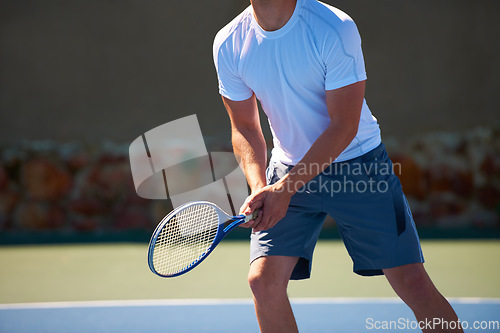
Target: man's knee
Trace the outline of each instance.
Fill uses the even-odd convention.
[[[268,263],[269,258],[263,259],[258,258],[250,267],[248,278],[248,283],[255,297],[274,297],[282,295],[286,295],[286,291],[288,284],[290,272],[285,265],[283,269],[279,269],[280,265],[273,265]],[[275,260],[278,258],[273,258],[270,260]]]
[[[419,291],[434,290],[434,286],[431,280],[426,271],[422,268],[422,269],[417,270],[408,275],[405,280],[406,284],[408,287],[412,287]]]
[[[404,292],[406,294],[417,296],[423,300],[434,295],[437,291],[434,286],[430,278],[425,270],[422,265],[416,265],[412,267],[401,267],[400,271],[390,276],[391,284],[397,289]]]
[[[254,269],[250,269],[248,276],[248,282],[251,289],[254,294],[259,291],[266,287],[267,283],[266,282],[266,277],[260,272]]]
[[[287,284],[283,281],[279,281],[278,279],[274,279],[272,274],[270,274],[264,270],[251,269],[248,276],[248,282],[254,296],[259,297],[267,297],[274,297],[280,294],[285,293],[286,295]]]

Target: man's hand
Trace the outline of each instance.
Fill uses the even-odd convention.
[[[280,220],[285,216],[291,199],[292,193],[284,191],[283,182],[279,182],[273,185],[269,185],[262,188],[251,195],[246,199],[240,210],[241,214],[249,215],[256,209],[261,209],[256,219],[242,225],[244,227],[252,227],[256,231],[266,230],[271,228]]]

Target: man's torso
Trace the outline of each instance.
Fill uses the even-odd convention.
[[[214,46],[214,56],[219,74],[221,95],[234,100],[250,98],[253,91],[269,119],[274,141],[273,159],[288,164],[295,164],[300,160],[323,131],[327,128],[331,121],[326,106],[326,90],[339,88],[365,79],[364,64],[360,47],[349,45],[350,41],[349,34],[359,38],[354,22],[346,15],[340,11],[311,0],[298,0],[294,13],[286,25],[277,31],[269,32],[260,28],[253,16],[253,9],[249,7],[218,34]],[[339,156],[338,161],[354,158],[376,147],[380,142],[379,126],[364,102],[358,135],[348,148]],[[232,80],[225,80],[220,71],[232,71]],[[233,95],[232,91],[239,92],[238,96]]]

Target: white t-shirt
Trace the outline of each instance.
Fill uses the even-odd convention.
[[[356,25],[350,17],[338,9],[314,0],[297,0],[296,8],[291,18],[281,29],[269,32],[262,29],[255,19],[251,5],[219,32],[215,38],[213,52],[219,83],[219,91],[222,96],[234,101],[246,100],[255,94],[268,118],[273,136],[272,160],[291,165],[298,164],[314,142],[331,122],[326,105],[326,90],[332,90],[365,80],[366,76],[360,38]],[[381,141],[378,124],[364,100],[357,135],[347,148],[337,157],[337,162],[355,158],[377,147]]]

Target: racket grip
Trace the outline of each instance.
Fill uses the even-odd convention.
[[[260,211],[260,209],[258,209],[254,210],[251,214],[245,216],[245,222],[248,222],[252,220],[256,219]]]

